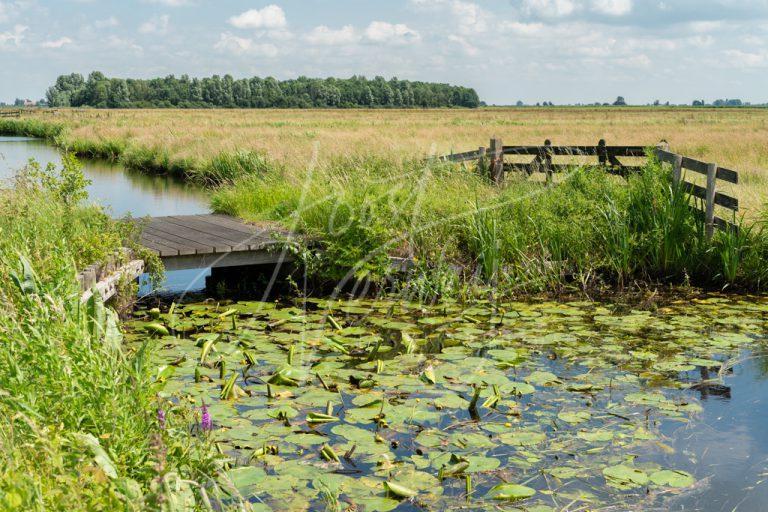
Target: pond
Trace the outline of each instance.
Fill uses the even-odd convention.
[[[205,191],[168,176],[149,175],[126,170],[120,165],[98,160],[84,160],[84,174],[91,182],[88,188],[90,200],[104,206],[113,217],[123,217],[129,214],[134,217],[185,215],[209,213],[209,198]],[[44,166],[50,162],[60,165],[60,154],[57,149],[38,139],[19,137],[0,137],[0,188],[9,182],[12,177],[32,159]],[[201,288],[208,273],[199,271],[169,272],[162,288],[170,291]],[[143,291],[149,291],[148,287],[143,287]]]
[[[484,510],[494,508],[523,511],[646,510],[756,511],[768,504],[768,429],[766,334],[768,298],[702,296],[641,308],[596,302],[445,303],[428,307],[392,299],[340,301],[314,299],[290,303],[234,302],[185,304],[140,311],[129,325],[128,342],[151,345],[157,378],[165,383],[162,400],[178,404],[193,404],[197,415],[206,403],[213,429],[203,433],[197,424],[188,425],[193,435],[208,435],[229,459],[231,484],[258,510],[436,510]]]

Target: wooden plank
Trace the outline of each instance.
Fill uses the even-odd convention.
[[[682,178],[682,155],[674,155],[673,168],[673,183],[676,188],[678,186]]]
[[[232,217],[218,214],[196,215],[195,217],[199,220],[213,225],[236,230],[248,235],[262,238],[266,241],[271,241],[272,237],[267,229],[258,226],[247,224]]]
[[[721,193],[716,192],[714,196],[714,204],[736,211],[739,211],[739,203],[738,199],[732,197]],[[685,181],[684,180],[683,185],[690,194],[705,201],[707,200],[707,189],[698,185]]]
[[[226,227],[214,225],[198,219],[194,216],[174,216],[164,218],[166,222],[188,229],[196,230],[205,235],[212,237],[217,237],[223,241],[227,241],[230,245],[232,251],[250,250],[251,246],[257,246],[258,242],[254,240],[255,236],[251,233],[245,233]]]
[[[141,239],[141,244],[145,247],[157,253],[161,257],[171,257],[179,255],[179,250],[173,247],[168,246],[157,241],[146,238],[142,236]]]
[[[184,238],[192,242],[208,245],[213,248],[213,252],[220,253],[232,252],[233,248],[233,243],[218,236],[213,236],[201,231],[171,222],[164,218],[154,218],[150,224],[154,232],[160,232]]]
[[[503,144],[501,139],[493,138],[490,142],[491,165],[490,163],[491,178],[495,183],[500,184],[504,181],[504,161]]]
[[[550,146],[549,149],[554,156],[599,156],[602,150],[615,156],[638,157],[642,157],[646,156],[646,148],[642,146]],[[529,155],[534,156],[538,155],[541,151],[542,146],[504,146],[504,154],[511,155]]]
[[[707,165],[707,178],[706,197],[705,208],[706,234],[709,239],[713,238],[715,226],[714,224],[715,212],[716,187],[717,175],[717,165],[713,163]]]
[[[155,230],[151,225],[142,232],[142,238],[147,237],[163,244],[178,248],[180,255],[203,254],[214,253],[214,248],[210,245],[187,239],[173,234]]]
[[[707,174],[707,163],[687,157],[684,157],[668,151],[659,149],[657,151],[657,156],[660,161],[675,165],[675,159],[679,156],[682,158],[682,168],[705,175]],[[738,172],[726,168],[718,167],[716,177],[720,180],[735,184],[738,184]]]
[[[546,174],[546,183],[551,184],[553,180],[553,153],[551,140],[547,139],[544,144],[543,151],[541,154],[540,160],[543,160],[544,166],[543,170]]]
[[[719,179],[730,183],[737,184],[739,180],[739,176],[738,172],[725,168],[719,167],[717,170],[717,179]]]
[[[460,162],[472,160],[476,160],[480,157],[478,151],[470,151],[468,152],[446,155],[440,158],[440,160],[445,161],[456,162]]]
[[[269,265],[287,263],[293,261],[293,255],[285,251],[279,251],[258,250],[260,251],[236,252],[217,254],[181,256],[163,260],[167,271],[203,268],[215,268],[260,265]]]

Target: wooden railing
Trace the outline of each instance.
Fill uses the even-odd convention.
[[[720,206],[735,213],[739,212],[739,199],[730,196],[717,191],[717,180],[738,185],[739,179],[738,172],[725,168],[720,167],[714,163],[707,163],[670,152],[667,148],[657,148],[656,153],[659,161],[672,164],[673,182],[676,186],[681,183],[690,194],[701,201],[696,203],[703,205],[703,214],[708,237],[712,238],[715,227],[724,230],[738,228],[732,223],[717,217],[715,213],[715,205]],[[706,176],[706,186],[704,187],[684,180],[683,171],[688,170]]]
[[[17,118],[21,117],[22,112],[20,111],[22,110],[0,110],[0,118]]]
[[[442,162],[461,162],[476,161],[481,172],[486,173],[497,184],[503,183],[506,172],[545,173],[547,183],[551,183],[554,173],[562,172],[583,166],[598,166],[604,168],[606,172],[625,177],[630,173],[639,171],[641,166],[622,163],[618,158],[625,157],[645,157],[655,153],[660,162],[672,165],[673,184],[677,185],[682,183],[688,193],[698,199],[696,209],[703,215],[707,236],[711,239],[715,228],[733,230],[738,228],[734,224],[715,215],[715,207],[720,206],[735,213],[739,212],[739,200],[717,190],[717,180],[738,185],[738,172],[677,154],[669,151],[669,146],[663,141],[653,149],[643,146],[608,146],[605,140],[600,140],[596,146],[554,146],[549,139],[541,146],[504,146],[500,138],[492,138],[488,147],[481,147],[477,150],[461,153],[445,155],[437,159]],[[683,173],[684,169],[707,176],[706,188],[684,180]],[[596,157],[595,162],[574,164],[554,163],[554,157]],[[533,160],[527,163],[505,163],[505,155],[521,155],[534,156]]]
[[[546,173],[547,181],[551,181],[553,173],[561,172],[574,168],[573,164],[554,163],[554,157],[561,157],[565,156],[576,157],[595,156],[596,160],[592,165],[604,167],[609,173],[625,176],[629,173],[639,170],[638,166],[626,165],[620,161],[618,157],[646,157],[646,148],[642,146],[608,146],[605,140],[600,140],[596,146],[553,146],[550,140],[546,140],[543,146],[504,146],[501,139],[495,138],[490,140],[489,148],[481,147],[477,150],[463,153],[446,155],[438,158],[440,161],[455,162],[478,161],[481,167],[487,167],[491,178],[498,183],[503,183],[505,172],[524,172],[530,175],[534,173]],[[534,156],[533,160],[527,163],[504,163],[504,155],[517,155]]]

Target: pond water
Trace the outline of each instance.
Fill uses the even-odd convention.
[[[444,304],[428,307],[396,300],[311,301],[284,305],[257,302],[197,303],[139,312],[129,325],[128,342],[151,342],[158,379],[165,382],[162,400],[189,406],[198,419],[204,402],[213,421],[213,430],[204,434],[191,416],[187,428],[216,442],[232,464],[227,477],[256,510],[334,510],[334,505],[359,510],[464,510],[579,511],[592,510],[757,511],[766,509],[768,465],[768,360],[765,356],[768,298],[708,296],[675,301],[645,310],[596,302],[569,302]]]
[[[130,214],[134,217],[184,215],[209,213],[208,196],[203,190],[167,176],[153,176],[126,170],[120,165],[98,160],[84,160],[84,174],[91,182],[88,188],[90,200],[102,205],[115,217],[122,217]],[[60,154],[57,149],[38,139],[19,137],[0,137],[0,188],[9,182],[14,175],[33,158],[43,166],[51,162],[60,165]],[[199,271],[168,272],[163,288],[172,291],[188,289],[198,289],[204,287],[204,280],[208,273]],[[142,291],[149,291],[145,286]]]

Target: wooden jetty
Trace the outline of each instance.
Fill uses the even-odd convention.
[[[140,219],[141,227],[140,244],[157,253],[168,271],[203,268],[219,268],[264,265],[275,265],[293,261],[292,255],[280,249],[280,238],[289,239],[291,234],[273,225],[254,225],[226,215],[210,214],[202,215],[154,217],[147,220]],[[104,302],[116,294],[118,285],[123,279],[132,280],[138,278],[144,271],[144,261],[128,258],[128,262],[119,267],[116,262],[126,260],[125,254],[120,258],[116,255],[106,262],[92,265],[83,270],[78,276],[82,292],[81,301],[85,302],[95,293],[99,294]]]
[[[282,234],[275,226],[257,226],[229,216],[218,214],[158,217],[151,218],[143,227],[140,240],[142,245],[158,254],[168,271],[198,268],[213,268],[273,264],[283,263],[291,260],[290,255],[279,249],[280,242],[274,233]],[[283,232],[286,239],[290,236],[289,232]]]

